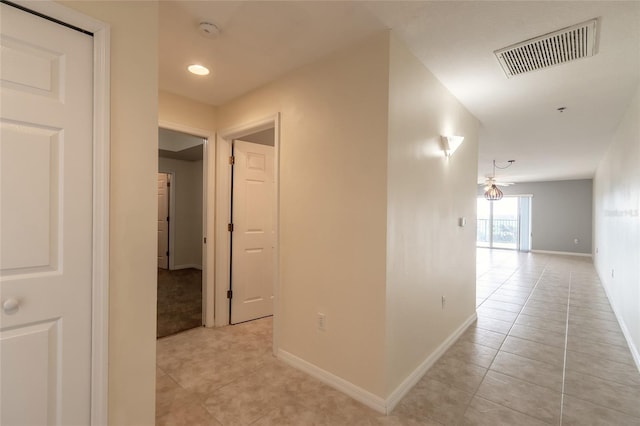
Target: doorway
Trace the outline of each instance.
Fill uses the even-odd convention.
[[[273,270],[275,243],[275,221],[274,129],[272,128],[232,141],[231,214],[231,248],[229,294],[230,323],[235,324],[273,315],[273,297],[274,277]]]
[[[216,144],[216,154],[217,162],[216,167],[216,252],[215,323],[217,327],[231,324],[231,315],[232,307],[228,296],[232,296],[230,285],[232,281],[232,233],[229,228],[232,223],[232,182],[233,172],[229,160],[233,153],[234,141],[251,139],[250,142],[256,143],[255,136],[266,130],[272,134],[274,159],[273,163],[273,183],[274,193],[272,206],[273,216],[273,246],[271,260],[271,271],[266,273],[272,277],[273,343],[274,354],[278,347],[278,314],[279,270],[278,266],[279,216],[278,210],[279,188],[278,181],[279,171],[279,134],[280,118],[278,113],[265,118],[233,128],[223,130],[218,134]]]
[[[506,196],[499,201],[489,201],[482,197],[478,197],[477,202],[477,247],[483,247],[527,251],[531,250],[530,215],[531,196]]]
[[[157,337],[163,337],[203,325],[203,275],[204,263],[203,259],[204,211],[204,138],[161,127],[158,134],[159,145],[158,158],[158,270],[157,293]]]
[[[169,229],[170,218],[169,214],[170,208],[170,197],[171,175],[170,173],[158,173],[158,244],[157,256],[159,269],[169,269],[169,238],[170,240]]]

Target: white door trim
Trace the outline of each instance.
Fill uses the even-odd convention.
[[[176,217],[175,212],[175,170],[168,168],[162,168],[158,167],[158,173],[165,173],[168,177],[168,182],[170,183],[168,191],[169,205],[167,209],[167,213],[170,218],[169,225],[167,230],[169,242],[167,246],[167,251],[169,251],[167,270],[175,270],[175,261],[174,256],[175,250],[174,246],[175,240],[175,220],[172,220]]]
[[[215,141],[216,134],[209,130],[201,129],[180,124],[164,120],[159,120],[159,127],[184,133],[203,138],[203,218],[203,236],[207,239],[207,244],[202,243],[203,275],[203,324],[207,327],[214,327],[214,318],[215,296],[214,290],[215,254],[215,234],[214,217],[215,209],[208,204],[216,199],[214,196],[210,197],[208,189],[209,176],[215,176],[215,150],[210,148],[211,141]],[[174,192],[171,192],[171,204],[173,205]],[[173,267],[172,257],[170,255],[170,263]],[[175,215],[173,209],[169,215]],[[207,246],[213,246],[208,251]],[[173,222],[171,222],[169,227],[173,226]],[[176,177],[172,174],[172,180]],[[173,237],[169,243],[172,244]],[[174,249],[172,245],[170,252]],[[172,191],[174,186],[172,182]]]
[[[280,282],[279,278],[280,250],[280,216],[279,212],[280,200],[279,172],[280,132],[280,112],[258,120],[220,131],[216,140],[216,148],[217,166],[215,195],[216,207],[216,252],[215,287],[216,305],[215,326],[222,326],[229,325],[229,304],[226,294],[229,284],[230,246],[230,237],[227,226],[231,219],[231,194],[230,190],[231,172],[228,161],[231,154],[231,146],[234,139],[238,139],[259,131],[274,128],[274,149],[275,163],[274,167],[275,181],[275,201],[276,205],[275,222],[276,231],[275,235],[274,278],[274,294],[273,353],[277,354]]]
[[[164,217],[163,222],[167,222],[167,216],[174,217],[172,213],[170,204],[172,197],[171,193],[172,185],[170,184],[172,180],[172,173],[164,170],[159,167],[158,170],[158,180],[160,183],[160,175],[164,175],[165,180],[163,189],[166,195],[166,199],[162,208],[167,208],[162,217],[161,216],[160,198],[160,194],[158,194],[158,227],[160,227],[160,218]],[[167,269],[171,269],[169,261],[172,257],[166,254],[166,252],[170,252],[171,248],[169,244],[172,240],[170,226],[174,222],[169,221],[166,232],[166,245],[164,257],[166,258],[166,262],[163,261]],[[158,251],[160,254],[160,245],[165,243],[161,242],[160,233],[158,232]],[[158,263],[158,268],[162,268],[160,261]],[[160,186],[158,186],[158,190],[160,193]]]
[[[36,2],[24,0],[12,0],[17,5],[93,33],[93,67],[94,71],[93,90],[93,104],[94,108],[93,123],[93,238],[92,297],[91,425],[100,426],[108,424],[108,336],[109,314],[109,209],[110,139],[110,25],[83,14],[53,1]]]

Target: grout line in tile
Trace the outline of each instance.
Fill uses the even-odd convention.
[[[541,271],[540,275],[536,281],[535,285],[532,288],[523,306],[517,314],[515,319],[508,331],[506,332],[507,337],[510,336],[510,333],[513,328],[516,324],[517,319],[519,318],[526,305],[540,282],[547,268],[545,265],[545,268]],[[504,341],[503,341],[498,350],[498,352],[502,350],[502,348],[504,345]],[[522,339],[525,340],[530,340],[528,339]],[[516,337],[518,336],[513,336]]]
[[[572,270],[569,273],[569,288],[567,302],[566,329],[565,327],[565,339],[564,354],[562,374],[562,389],[560,405],[560,426],[562,425],[564,410],[565,381],[566,375],[567,356],[568,340],[569,326],[570,304],[571,298],[572,274]]]
[[[509,377],[525,383],[543,388],[556,392],[561,392],[547,386],[532,382],[523,378],[514,376],[505,372],[496,370],[490,368],[487,370],[490,370],[501,375]],[[520,355],[514,354],[511,355],[519,356]],[[530,413],[529,416],[533,416]],[[532,360],[535,361],[537,360]],[[551,364],[546,364],[549,365]]]
[[[491,296],[507,282],[511,279],[511,278],[520,268],[518,267],[510,273],[508,277],[498,286],[486,297],[484,299],[480,304],[476,306],[476,310],[484,304]]]
[[[626,412],[620,410],[614,407],[609,406],[600,404],[599,403],[584,399],[579,396],[573,395],[566,395],[571,397],[572,398],[577,399],[588,404],[618,413],[623,415],[629,417],[640,420],[640,416]]]
[[[603,377],[583,371],[576,371],[576,373],[580,374],[601,380],[603,380],[624,386],[629,386],[631,387],[639,385],[631,385],[627,383],[623,383],[614,379],[607,377]],[[634,366],[605,358],[600,357],[586,353],[589,355],[600,360],[608,362],[612,362],[633,368]],[[584,352],[571,351],[576,353],[585,354]]]
[[[501,350],[504,343],[505,337],[500,346],[497,350],[491,362],[487,368],[481,380],[479,385],[473,393],[471,398],[465,407],[464,413],[466,413],[470,405],[473,398],[477,396],[477,392],[480,388],[488,373],[491,369],[491,366],[495,360],[498,354]],[[540,274],[534,285],[531,289],[523,306],[520,311],[521,312],[531,296],[533,292],[542,278],[544,273],[547,268],[545,265]],[[507,332],[506,336],[509,336],[508,332],[509,333],[515,324],[515,322],[520,314],[519,312],[516,317],[516,318]],[[493,401],[489,401],[508,409],[513,410],[513,408],[502,405]],[[518,267],[510,274],[509,278],[522,268]],[[494,292],[503,286],[508,280],[507,278]],[[521,412],[517,410],[513,411]]]
[[[481,396],[476,396],[474,393],[474,398],[476,397],[483,400],[487,401],[491,403],[512,411],[516,412],[528,417],[538,420],[543,423],[550,424],[549,422],[533,415],[519,410],[515,408],[509,407],[499,403],[493,401]]]

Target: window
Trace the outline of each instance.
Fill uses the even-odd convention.
[[[505,196],[501,201],[489,201],[480,196],[477,200],[477,246],[484,247],[530,251],[530,196]]]

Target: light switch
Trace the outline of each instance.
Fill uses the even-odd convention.
[[[460,227],[462,227],[466,226],[466,218],[464,217],[460,217],[458,223]]]

